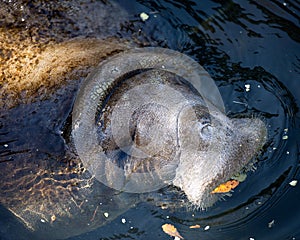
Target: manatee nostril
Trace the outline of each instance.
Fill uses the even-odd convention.
[[[228,127],[226,127],[226,135],[227,137],[231,137],[233,135],[233,131]]]

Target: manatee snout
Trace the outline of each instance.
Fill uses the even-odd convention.
[[[205,126],[200,122],[201,128],[186,130],[186,120],[183,116],[181,120],[183,130],[178,134],[181,139],[182,145],[180,160],[179,164],[176,170],[176,175],[173,184],[178,187],[184,192],[188,199],[196,208],[205,209],[213,205],[219,198],[218,194],[213,194],[212,191],[219,185],[227,181],[236,174],[240,173],[243,169],[247,170],[247,166],[262,147],[266,141],[267,133],[265,124],[262,120],[255,118],[229,119],[224,113],[218,111],[214,112],[210,112],[210,117],[208,121],[206,117]],[[183,139],[193,139],[192,143]],[[208,113],[203,110],[205,117]],[[201,118],[197,121],[204,122]]]
[[[241,160],[242,162],[247,164],[247,163],[251,157],[255,155],[263,146],[266,140],[267,135],[267,131],[265,123],[260,119],[258,118],[253,118],[251,119],[247,118],[244,118],[240,119],[232,119],[232,122],[237,132],[237,133],[240,137],[240,144],[238,149],[237,156],[241,156]]]

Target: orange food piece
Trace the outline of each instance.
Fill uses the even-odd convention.
[[[56,220],[56,216],[53,214],[51,217],[51,223],[52,223]]]
[[[200,225],[196,224],[197,225],[193,225],[188,228],[194,229],[199,228],[200,228]]]
[[[161,226],[163,227],[162,228],[165,233],[171,236],[181,238],[179,239],[184,239],[179,233],[175,227],[171,224],[165,224]]]
[[[237,187],[239,185],[239,181],[235,180],[230,180],[225,183],[221,184],[212,191],[211,193],[226,193]]]

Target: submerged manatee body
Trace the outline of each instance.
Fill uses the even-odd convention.
[[[67,125],[69,116],[80,78],[85,76],[94,65],[108,56],[128,48],[128,44],[112,39],[76,39],[57,44],[52,44],[36,56],[37,61],[29,61],[28,65],[24,64],[19,72],[12,67],[4,69],[5,77],[0,112],[0,134],[1,138],[0,155],[0,179],[0,203],[22,222],[32,235],[20,239],[47,239],[61,239],[87,232],[109,222],[133,206],[138,200],[137,196],[119,192],[109,188],[99,182],[85,169],[70,143]],[[108,218],[103,213],[109,213]]]
[[[112,55],[132,47],[132,42],[114,37],[120,26],[128,17],[125,11],[116,4],[104,1],[31,1],[0,1],[0,40],[1,44],[0,65],[0,184],[0,204],[7,209],[27,228],[23,232],[20,225],[14,230],[14,223],[4,217],[1,210],[1,231],[5,230],[3,237],[8,239],[62,239],[92,230],[110,221],[134,205],[138,199],[136,195],[131,195],[107,188],[84,169],[69,140],[68,119],[80,81],[100,62]]]
[[[261,120],[255,118],[229,119],[224,113],[221,97],[212,80],[207,77],[204,69],[187,57],[171,50],[156,48],[144,48],[122,53],[104,62],[83,83],[74,106],[73,115],[73,136],[76,149],[85,167],[100,181],[111,188],[126,192],[138,193],[149,192],[170,184],[182,190],[193,207],[204,209],[213,205],[219,197],[211,193],[217,186],[243,170],[253,157],[262,147],[266,139],[266,126]]]

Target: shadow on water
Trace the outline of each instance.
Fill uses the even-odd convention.
[[[167,235],[161,231],[161,225],[168,223],[174,224],[185,239],[300,239],[300,208],[299,204],[300,190],[299,146],[300,122],[299,108],[300,104],[299,78],[300,74],[300,5],[295,2],[263,1],[249,1],[242,3],[235,1],[228,1],[222,4],[218,1],[172,1],[168,0],[141,1],[117,1],[128,13],[128,19],[120,25],[120,29],[114,34],[118,37],[131,38],[142,44],[165,47],[180,51],[194,58],[208,71],[219,87],[229,116],[259,116],[266,122],[268,130],[268,141],[255,165],[256,170],[249,173],[246,180],[233,192],[231,197],[227,197],[206,211],[194,211],[162,209],[150,203],[141,203],[118,217],[109,224],[91,232],[69,238],[73,240],[86,239],[168,239]],[[0,223],[1,239],[10,239],[12,228],[5,224],[3,218],[13,219],[4,209]],[[149,19],[143,22],[138,15],[142,12],[149,14]],[[198,223],[201,229],[190,229],[189,227]],[[293,180],[298,180],[298,184],[294,187],[289,184]],[[209,230],[204,230],[204,226],[210,226]],[[251,87],[246,91],[246,85]],[[0,128],[1,133],[5,130]]]

